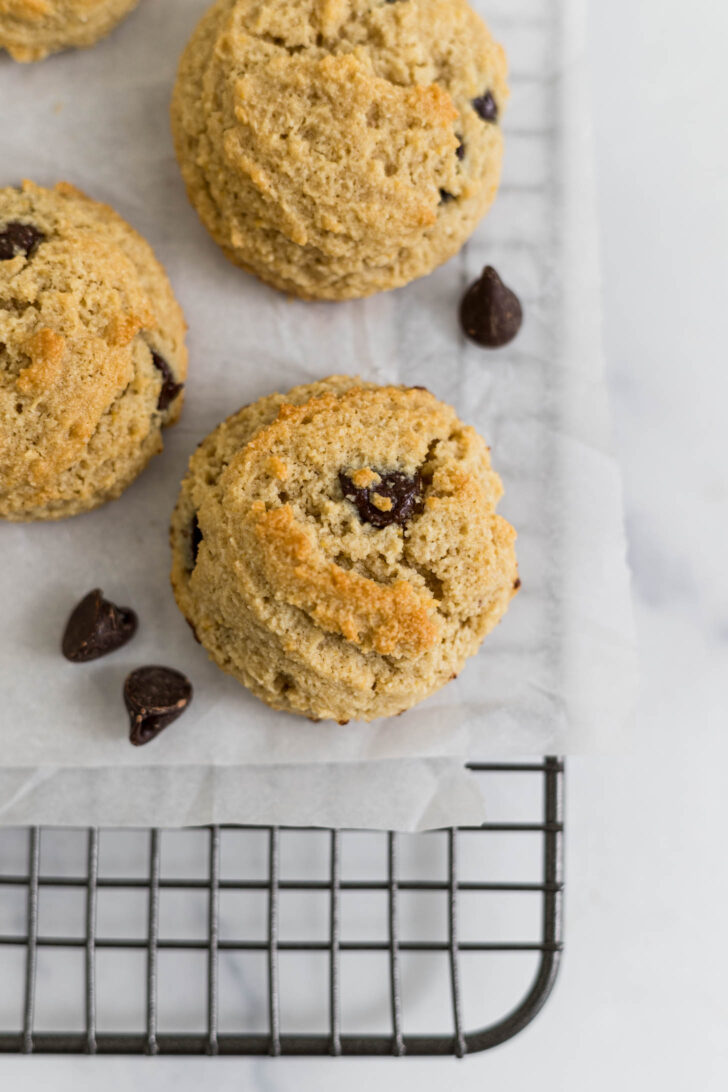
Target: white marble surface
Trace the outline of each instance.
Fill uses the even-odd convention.
[[[644,679],[636,754],[626,762],[572,760],[569,775],[568,948],[555,996],[534,1025],[505,1048],[466,1062],[195,1061],[11,1059],[0,1061],[0,1087],[27,1092],[106,1089],[255,1091],[366,1089],[375,1079],[385,1088],[527,1089],[533,1085],[546,1092],[611,1092],[615,1087],[722,1092],[728,1083],[724,974],[728,965],[726,833],[728,610],[725,422],[728,385],[723,317],[728,280],[728,145],[724,138],[728,105],[723,63],[728,9],[712,0],[695,0],[688,9],[676,0],[592,0],[592,51],[605,289],[605,332],[619,456],[623,467]]]

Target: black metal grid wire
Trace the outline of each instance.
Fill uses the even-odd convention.
[[[19,888],[25,895],[25,927],[21,935],[0,935],[0,954],[11,948],[22,948],[25,958],[21,1031],[5,1032],[0,1024],[0,1053],[46,1053],[217,1055],[463,1055],[491,1048],[513,1037],[532,1020],[547,1000],[557,973],[562,943],[563,857],[563,761],[548,757],[541,762],[471,765],[475,773],[513,779],[530,773],[542,779],[541,813],[529,822],[491,822],[479,827],[416,836],[420,839],[446,837],[446,878],[404,878],[400,873],[400,834],[385,834],[386,878],[346,880],[341,875],[347,859],[341,845],[344,832],[330,831],[329,873],[326,879],[285,880],[281,876],[281,843],[291,828],[229,828],[241,831],[265,831],[268,843],[267,877],[259,879],[221,877],[221,840],[227,828],[212,827],[208,832],[207,873],[204,878],[166,878],[160,867],[163,831],[150,830],[147,876],[106,876],[99,872],[99,847],[104,831],[88,830],[86,875],[47,875],[41,866],[41,829],[29,831],[27,874],[4,874],[0,833],[0,912],[4,895]],[[465,1029],[461,981],[468,960],[483,952],[498,952],[506,959],[523,952],[538,953],[538,966],[530,988],[515,1008],[476,1032]],[[144,987],[145,1031],[136,1035],[98,1029],[97,1016],[98,953],[111,949],[117,952],[141,950],[147,959]],[[73,1033],[48,1032],[36,1028],[39,985],[38,956],[45,949],[82,949],[84,957],[84,1029]],[[206,1027],[197,1033],[166,1033],[159,1030],[159,956],[165,952],[202,951],[206,961]],[[282,1019],[280,957],[290,953],[323,953],[328,960],[329,1026],[320,1034],[287,1033]],[[267,962],[267,1031],[251,1033],[220,1030],[220,960],[229,952],[262,952]],[[494,898],[530,893],[540,898],[540,936],[531,940],[463,940],[459,932],[461,904],[466,892],[490,892]],[[450,1027],[437,1034],[406,1034],[407,1013],[402,987],[402,959],[410,953],[443,953],[449,961]],[[380,985],[379,1004],[388,1012],[390,1027],[388,1034],[353,1034],[342,1030],[342,954],[386,953],[389,968]],[[477,881],[465,881],[460,874],[459,854],[463,836],[477,834],[484,851],[489,838],[511,839],[525,833],[540,837],[540,862],[537,876],[504,881],[484,875]],[[287,892],[322,892],[330,902],[327,939],[290,941],[281,938],[281,897]],[[103,890],[141,890],[147,901],[146,936],[133,938],[106,935],[98,929],[98,895]],[[226,891],[263,892],[268,902],[266,939],[222,939],[220,929],[220,900]],[[387,901],[387,937],[383,940],[345,939],[342,933],[342,894],[348,892],[383,892]],[[447,900],[447,937],[440,940],[408,940],[401,938],[401,893],[420,899],[427,892],[442,892]],[[46,890],[82,890],[85,899],[83,936],[47,936],[39,930],[39,904]],[[206,895],[206,937],[194,939],[165,936],[160,923],[160,892]],[[0,964],[0,992],[8,988]],[[487,998],[488,982],[482,982],[483,998]]]

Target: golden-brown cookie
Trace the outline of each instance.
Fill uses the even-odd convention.
[[[36,61],[67,48],[91,46],[107,34],[128,14],[135,8],[140,0],[0,0],[0,48],[7,50],[16,61],[27,62]]]
[[[318,719],[365,720],[400,713],[430,695],[455,676],[504,614],[518,585],[514,529],[494,510],[503,490],[482,438],[426,390],[376,386],[345,377],[335,377],[246,406],[216,429],[193,454],[172,521],[173,585],[178,604],[212,659],[274,708]]]
[[[499,117],[508,97],[505,54],[465,0],[217,0],[195,30],[181,61],[171,112],[176,150],[191,201],[215,240],[231,260],[278,288],[305,298],[346,299],[393,288],[426,274],[458,252],[495,198],[500,178],[503,145]]]
[[[0,518],[15,520],[56,519],[86,511],[120,495],[162,446],[161,429],[179,416],[187,367],[184,318],[165,273],[147,242],[113,211],[63,182],[50,191],[25,181],[21,189],[0,189]]]

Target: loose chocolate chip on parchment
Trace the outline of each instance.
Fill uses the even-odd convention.
[[[46,237],[34,225],[20,222],[14,221],[7,224],[4,229],[0,230],[0,261],[10,260],[20,253],[29,258],[36,248]]]
[[[491,92],[487,90],[483,95],[475,98],[471,103],[478,114],[484,121],[493,123],[497,122],[499,115],[498,106]]]
[[[507,345],[517,336],[523,321],[523,310],[520,301],[514,292],[504,285],[495,269],[487,265],[480,279],[470,286],[463,298],[460,309],[460,318],[462,327],[467,336],[482,347],[497,348]]]
[[[132,672],[125,681],[123,694],[130,721],[130,742],[136,746],[142,746],[150,742],[177,719],[188,708],[193,696],[193,688],[186,676],[177,670],[161,666],[147,666]]]
[[[395,523],[405,525],[420,504],[422,497],[422,481],[419,471],[412,478],[401,472],[377,472],[380,481],[365,488],[356,486],[350,476],[350,472],[340,471],[339,480],[344,497],[356,506],[360,519],[380,529]]]
[[[101,589],[95,589],[85,596],[72,612],[65,629],[62,641],[62,653],[72,663],[87,663],[102,657],[119,649],[132,639],[138,628],[137,614],[129,608],[119,607],[104,598]]]
[[[165,411],[183,389],[184,384],[176,381],[172,372],[168,364],[159,354],[152,350],[152,358],[154,366],[162,374],[162,386],[158,400],[157,407],[160,411]]]

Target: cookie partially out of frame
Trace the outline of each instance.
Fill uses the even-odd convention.
[[[181,410],[187,365],[184,318],[166,275],[148,243],[109,207],[95,202],[65,182],[49,190],[27,182],[20,188],[0,189],[0,518],[17,521],[55,519],[78,514],[119,496],[162,447],[162,429],[176,420]]]
[[[27,62],[42,60],[50,54],[69,48],[91,46],[106,35],[137,6],[139,0],[0,0],[0,49],[6,49],[16,61]]]
[[[499,185],[503,148],[500,118],[508,96],[505,53],[465,0],[218,0],[199,23],[182,57],[171,110],[176,150],[190,199],[210,233],[231,260],[279,289],[305,298],[346,299],[393,288],[425,275],[458,252],[494,200]]]
[[[512,527],[495,511],[503,490],[483,439],[427,390],[376,386],[340,376],[266,397],[238,412],[217,428],[193,454],[172,521],[172,581],[178,605],[212,659],[274,708],[321,719],[366,721],[403,712],[451,681],[502,617],[519,585]]]

